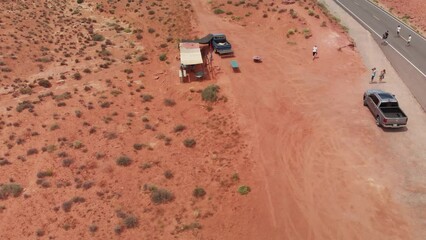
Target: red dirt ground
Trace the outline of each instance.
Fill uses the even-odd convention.
[[[367,84],[368,74],[356,51],[347,46],[351,42],[340,27],[328,20],[312,2],[308,1],[288,5],[272,1],[247,1],[243,3],[223,1],[95,1],[86,0],[81,5],[64,1],[37,3],[1,3],[0,60],[2,64],[0,96],[1,104],[0,137],[3,143],[0,147],[1,167],[0,184],[15,182],[25,188],[19,196],[0,199],[0,239],[116,239],[412,239],[423,234],[421,210],[423,205],[408,207],[400,188],[408,187],[418,193],[424,191],[403,173],[407,167],[398,160],[405,159],[409,165],[426,154],[407,132],[402,132],[403,140],[384,138],[387,133],[376,127],[370,113],[360,103],[360,97]],[[224,32],[233,44],[241,72],[233,73],[227,60],[214,55],[215,79],[181,84],[177,76],[178,66],[177,39],[201,37],[210,32]],[[219,101],[212,103],[203,102],[199,92],[212,83],[221,87]],[[173,201],[155,205],[150,199],[153,187],[166,189],[175,195]],[[425,129],[425,117],[421,115],[409,125],[420,132]],[[129,166],[118,166],[115,161],[122,154],[134,160]],[[22,101],[31,101],[34,108],[18,112],[16,108]],[[139,221],[135,227],[125,228],[127,216],[135,216]],[[242,185],[251,186],[251,193],[242,196],[235,190]],[[195,187],[205,188],[206,196],[199,198],[193,197]],[[320,58],[312,60],[311,47],[318,44]],[[182,142],[193,137],[196,141],[195,148],[186,148]],[[252,55],[261,55],[265,61],[257,65],[251,61]],[[40,78],[52,82],[50,89],[39,86]],[[99,42],[91,40],[95,32],[108,39]],[[64,203],[74,199],[70,212],[64,211]],[[184,124],[187,128],[180,133],[173,130],[177,124]],[[219,15],[212,13],[214,8],[222,8],[226,13]],[[175,106],[165,106],[164,99],[175,100]],[[41,177],[41,171],[51,171],[53,176]],[[158,60],[161,53],[167,53],[166,61]],[[134,148],[134,143],[143,143],[141,151]],[[289,15],[290,8],[298,14],[294,19]],[[38,149],[38,154],[27,154],[31,148]],[[174,177],[166,178],[164,174],[169,169]],[[148,95],[153,95],[152,101],[142,101]],[[83,76],[79,81],[73,75],[78,72]],[[289,29],[296,29],[295,34],[287,36]],[[374,145],[379,139],[383,147]]]
[[[418,28],[422,33],[426,32],[426,16],[425,12],[426,6],[426,2],[423,0],[411,0],[407,1],[403,0],[380,0],[378,1],[393,13],[397,15],[398,17],[403,18],[404,16],[408,17],[408,22]]]

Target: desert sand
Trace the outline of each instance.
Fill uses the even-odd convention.
[[[426,31],[426,16],[424,10],[426,7],[426,2],[421,0],[412,0],[408,1],[400,0],[381,0],[378,2],[386,8],[389,11],[393,14],[402,19],[412,27],[423,33]]]
[[[351,39],[340,25],[329,19],[314,1],[300,1],[290,4],[278,1],[89,1],[79,3],[67,1],[1,3],[0,88],[1,113],[0,130],[1,184],[14,187],[16,194],[0,195],[0,239],[325,239],[415,239],[423,233],[425,219],[421,171],[413,175],[413,171],[425,167],[417,163],[426,156],[421,140],[425,140],[426,117],[416,106],[404,106],[413,118],[407,131],[387,132],[375,126],[373,116],[361,105],[362,93],[368,86],[368,71]],[[177,75],[179,65],[178,40],[201,37],[211,32],[224,32],[234,46],[234,58],[213,57],[213,72],[203,81],[181,83]],[[211,103],[202,100],[200,92],[213,83],[220,87],[218,100]],[[238,60],[241,72],[233,72],[229,64],[230,59]],[[316,44],[319,48],[318,58],[312,59],[311,49]],[[243,195],[236,190],[241,186],[249,186],[251,191]],[[252,61],[253,55],[261,55],[264,61],[258,64]],[[402,100],[413,101],[412,96],[405,91]],[[224,11],[215,15],[215,9]]]

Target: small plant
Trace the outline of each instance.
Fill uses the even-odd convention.
[[[67,158],[65,159],[63,159],[62,162],[62,166],[64,167],[68,167],[74,162],[73,159]]]
[[[295,34],[295,30],[293,29],[289,29],[286,35],[288,39],[292,34],[293,36]]]
[[[179,124],[175,126],[173,130],[175,133],[178,132],[184,131],[186,128],[186,126],[181,124]]]
[[[133,147],[135,150],[139,150],[143,149],[144,145],[145,144],[135,143],[133,146]]]
[[[219,8],[215,8],[217,9],[214,9],[213,13],[214,11],[214,14],[221,14],[225,13],[225,11]]]
[[[150,102],[153,98],[153,96],[148,94],[142,94],[141,97],[142,97],[142,101],[145,102]]]
[[[53,172],[52,170],[48,170],[46,171],[40,171],[37,173],[37,177],[40,178],[49,177],[53,176]]]
[[[172,176],[174,176],[172,171],[171,170],[166,170],[164,173],[164,177],[165,175],[166,179],[170,179],[174,177]]]
[[[128,227],[128,229],[137,227],[139,225],[139,221],[137,217],[135,216],[132,215],[125,217],[123,221],[124,223],[124,227],[125,225],[127,229]]]
[[[33,155],[38,153],[38,149],[34,148],[30,148],[32,149],[27,150],[27,156]]]
[[[165,61],[167,59],[167,55],[164,53],[162,54],[160,54],[159,59],[161,61]]]
[[[205,101],[213,102],[217,100],[218,98],[217,94],[219,91],[219,86],[218,86],[214,84],[207,86],[201,93],[202,99]]]
[[[129,166],[132,162],[132,161],[129,157],[125,156],[119,156],[121,157],[117,158],[116,163],[117,165],[122,166]]]
[[[232,180],[236,182],[240,180],[239,174],[238,173],[234,173],[231,178],[232,178]]]
[[[21,112],[26,109],[29,109],[29,111],[33,109],[34,107],[32,103],[28,101],[24,101],[20,103],[19,103],[17,107],[16,106],[16,110],[17,112]]]
[[[191,138],[188,138],[184,140],[183,143],[185,147],[191,148],[195,147],[196,143],[196,142],[195,140]]]
[[[101,41],[105,40],[104,36],[103,36],[100,34],[94,34],[92,37],[93,40],[96,41]]]
[[[56,122],[54,125],[53,123],[50,127],[50,131],[53,131],[59,129],[60,127]]]
[[[305,38],[307,39],[311,37],[312,37],[312,33],[310,29],[309,28],[305,28],[304,30],[303,28],[303,33]]]
[[[249,186],[243,185],[239,187],[237,191],[242,195],[247,195],[251,190],[251,188]]]
[[[164,105],[167,106],[171,107],[172,106],[176,105],[176,102],[174,100],[170,99],[164,99]]]
[[[165,189],[157,189],[151,192],[151,201],[156,204],[162,204],[167,203],[173,200],[174,199],[174,195],[169,191]]]
[[[85,145],[83,143],[77,140],[73,142],[71,146],[75,149],[79,149],[83,147]]]
[[[198,187],[194,189],[193,192],[193,196],[197,198],[201,198],[201,197],[205,196],[206,192],[203,188],[199,187]]]
[[[309,9],[308,12],[309,17],[310,16],[314,16],[315,14],[313,10]]]
[[[6,199],[10,196],[15,197],[17,197],[22,193],[23,189],[19,184],[13,183],[5,183],[7,184],[0,185],[0,199]]]
[[[327,23],[324,21],[323,21],[320,26],[321,27],[327,27]]]
[[[73,78],[76,80],[81,80],[82,76],[79,72],[77,72],[73,74]]]
[[[73,203],[72,201],[66,201],[62,203],[62,206],[61,206],[64,212],[69,212],[71,210]]]
[[[94,224],[93,224],[89,226],[89,231],[93,233],[97,231],[98,230],[98,226],[97,226]]]
[[[148,30],[149,33],[154,33],[155,31],[155,29],[150,27]]]
[[[114,228],[114,233],[118,235],[122,233],[123,229],[124,228],[120,225],[116,225]]]
[[[84,0],[77,0],[77,3],[80,4],[84,2]]]
[[[40,79],[38,82],[39,85],[45,88],[49,88],[53,85],[50,83],[51,82],[45,79]]]
[[[141,55],[137,57],[137,61],[142,62],[148,60],[148,57],[145,55]]]

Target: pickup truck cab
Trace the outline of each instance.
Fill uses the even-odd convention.
[[[215,33],[217,34],[212,34],[212,38],[211,41],[214,51],[220,55],[231,54],[233,54],[233,51],[231,43],[228,42],[226,38],[225,34],[219,33]]]
[[[364,106],[368,106],[368,107],[375,118],[377,126],[381,126],[387,128],[400,128],[406,126],[408,119],[404,112],[400,108],[397,100],[393,94],[380,90],[374,89],[370,89],[365,92],[363,98]]]

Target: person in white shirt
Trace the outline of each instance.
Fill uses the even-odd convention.
[[[412,39],[411,35],[409,35],[407,41],[407,46],[410,46],[411,42],[411,37]]]
[[[400,34],[401,28],[399,24],[397,27],[397,35],[399,38]]]
[[[317,57],[318,53],[318,47],[315,45],[313,48],[312,53],[313,51],[313,60]]]

